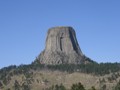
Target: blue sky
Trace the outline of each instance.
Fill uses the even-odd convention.
[[[120,62],[120,8],[120,0],[0,0],[0,68],[7,66],[12,65],[28,64],[32,62],[45,47],[45,41],[48,28],[56,26],[71,26],[75,29],[80,47],[85,55],[98,62]]]

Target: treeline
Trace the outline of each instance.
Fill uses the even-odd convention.
[[[96,63],[82,64],[77,65],[73,64],[68,64],[52,65],[46,65],[38,63],[31,63],[33,64],[25,65],[19,65],[21,66],[12,65],[8,67],[3,67],[5,68],[0,69],[0,81],[1,81],[6,85],[8,84],[11,79],[11,77],[15,75],[23,74],[27,77],[25,78],[32,76],[33,73],[29,71],[34,70],[34,71],[39,70],[37,71],[41,70],[49,70],[53,71],[57,70],[59,71],[71,73],[76,72],[80,72],[90,74],[102,76],[103,75],[113,73],[120,71],[120,63],[99,63],[101,64]]]
[[[62,85],[54,85],[46,89],[42,89],[45,90],[108,90],[106,86],[100,87],[102,88],[97,89],[93,86],[89,89],[85,89],[85,87],[79,82],[80,83],[73,84],[70,89],[66,89],[65,86],[61,84]],[[112,90],[120,90],[120,80],[113,88]]]
[[[107,74],[118,72],[120,71],[120,63],[99,63],[101,64],[96,63],[82,64],[77,65],[73,64],[68,64],[52,65],[46,65],[38,63],[31,63],[33,64],[25,65],[18,65],[20,66],[13,65],[0,69],[0,88],[1,88],[6,85],[8,85],[12,78],[11,77],[15,75],[24,74],[24,76],[27,78],[25,79],[30,78],[31,78],[33,74],[34,73],[29,71],[35,71],[39,70],[37,71],[44,70],[49,70],[53,71],[58,70],[58,71],[71,73],[76,72],[80,72],[89,74],[98,75],[102,75],[100,76]],[[114,90],[120,90],[120,81],[115,88]],[[116,75],[116,74],[110,78],[109,79],[110,81],[116,77],[120,76],[120,75]],[[28,86],[24,84],[22,86],[23,88],[27,88],[29,85]],[[74,90],[80,90],[78,89],[71,89]],[[15,84],[15,87],[17,87],[17,84]],[[58,87],[62,87],[63,88],[62,86],[58,86]],[[57,90],[57,89],[53,89],[53,90]],[[75,86],[79,85],[77,84],[78,85],[73,85]],[[56,88],[56,86],[53,87]],[[92,89],[94,89],[93,86]],[[60,89],[58,89],[58,90],[62,90]],[[52,86],[51,88],[53,88]]]
[[[65,89],[67,88],[65,86],[61,84],[62,85],[53,85],[50,87],[42,90],[67,90],[69,89]],[[71,87],[71,89],[68,90],[72,90],[86,90],[83,85],[79,82],[80,83],[73,84]],[[92,88],[88,90],[97,90],[94,88],[95,89]]]
[[[52,87],[46,88],[41,89],[43,90],[108,90],[106,86],[101,88],[97,89],[93,86],[91,88],[87,89],[83,86],[85,85],[81,85],[83,84],[79,82],[80,83],[72,84],[73,85],[69,88],[71,89],[67,89],[63,84],[58,85],[58,84],[50,86]],[[31,85],[29,85],[25,83],[24,82],[21,86],[17,80],[14,82],[14,85],[12,89],[9,88],[5,90],[32,90],[30,86]],[[120,90],[120,80],[113,88],[112,90]]]
[[[22,65],[19,66],[13,65],[6,67],[5,67],[1,69],[0,70],[0,79],[2,79],[2,77],[6,76],[8,73],[12,75],[16,74],[14,75],[26,73],[30,71],[31,70],[43,70],[45,69],[54,71],[55,70],[59,70],[59,71],[71,73],[76,72],[80,72],[90,74],[99,75],[103,75],[113,73],[120,71],[120,63],[99,63],[101,64],[96,63],[82,64],[74,65],[76,64],[68,64],[52,65],[37,64],[39,63],[36,64]],[[12,73],[11,71],[12,69]]]
[[[63,84],[57,85],[58,84],[54,85],[50,86],[52,87],[41,89],[44,90],[108,90],[106,86],[105,86],[101,88],[97,89],[93,86],[91,88],[87,89],[83,86],[85,85],[81,85],[83,84],[79,82],[80,83],[72,84],[73,85],[69,88],[71,89],[67,89]],[[13,89],[16,90],[22,90],[20,89],[25,90],[32,90],[29,85],[27,85],[23,84],[21,87],[17,81],[14,83]],[[120,80],[113,88],[112,90],[120,90]],[[9,88],[9,90],[10,90],[10,89]]]
[[[91,63],[87,64],[81,64],[77,65],[73,64],[68,64],[54,65],[49,65],[45,66],[47,67],[51,70],[55,70],[66,71],[70,73],[76,72],[80,72],[90,74],[99,75],[103,75],[113,73],[120,71],[120,63],[99,63],[101,64],[95,63]]]

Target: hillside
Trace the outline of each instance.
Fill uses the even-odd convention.
[[[0,69],[0,90],[120,90],[120,63],[102,63],[98,64],[98,63],[92,60],[83,54],[80,48],[77,40],[75,31],[72,27],[66,26],[62,26],[58,27],[54,27],[49,29],[47,34],[46,43],[45,49],[41,52],[33,63],[28,65],[22,65],[18,66],[14,65]]]
[[[6,67],[0,70],[0,90],[43,90],[43,89],[51,87],[53,85],[58,85],[62,84],[63,85],[69,90],[70,90],[71,86],[74,84],[81,82],[85,88],[87,90],[91,88],[93,86],[98,90],[116,90],[114,89],[120,79],[120,64],[118,63],[103,63],[99,64],[95,63],[94,64],[74,65],[54,65],[50,65],[34,64],[36,63],[28,65],[12,66]],[[119,90],[119,89],[115,89],[117,90]],[[99,70],[94,70],[97,69]],[[82,68],[83,67],[85,68]],[[107,72],[108,71],[110,72]],[[16,89],[17,88],[19,89]]]

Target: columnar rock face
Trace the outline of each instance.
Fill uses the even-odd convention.
[[[45,64],[67,64],[65,63],[70,64],[79,64],[85,62],[85,57],[82,52],[77,41],[75,32],[73,28],[71,27],[52,27],[54,28],[50,28],[48,31],[46,42],[46,46],[44,51],[38,56],[38,61],[39,59],[40,63]]]

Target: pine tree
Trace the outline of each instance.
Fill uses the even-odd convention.
[[[84,86],[79,82],[78,84],[73,84],[71,88],[71,90],[85,90]]]

